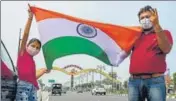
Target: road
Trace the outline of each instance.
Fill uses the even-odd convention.
[[[60,95],[56,96],[50,96],[49,101],[117,101],[117,99],[120,101],[128,101],[127,98],[128,97],[122,97],[109,95],[103,96],[99,95],[97,96],[93,96],[89,93],[84,92],[86,93],[81,93],[77,94],[76,92],[69,92],[65,95],[59,96]]]
[[[121,101],[128,101],[128,97],[126,96],[109,95],[103,96],[99,95],[97,96],[93,96],[89,93],[86,92],[78,94],[75,92],[67,92],[67,94],[63,94],[62,96],[56,95],[58,96],[51,96],[49,97],[49,101],[118,101],[116,100]],[[167,101],[176,101],[172,99],[171,99],[167,99]]]

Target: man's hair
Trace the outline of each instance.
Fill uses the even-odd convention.
[[[148,11],[152,11],[150,10],[154,11],[154,9],[149,5],[146,6],[140,9],[140,11],[138,13],[138,17],[140,17],[141,13]]]
[[[35,41],[39,43],[41,49],[41,44],[40,40],[36,38],[32,38],[28,43],[27,45],[29,45],[34,42],[35,42]]]

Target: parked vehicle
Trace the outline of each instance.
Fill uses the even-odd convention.
[[[0,57],[1,61],[1,100],[4,101],[14,101],[16,93],[17,83],[17,75],[16,71],[17,71],[9,54],[3,42],[1,40],[1,59]]]
[[[105,88],[100,87],[102,88],[99,87],[97,88],[92,89],[91,93],[93,94],[91,95],[98,95],[98,94],[102,95],[106,95],[106,91]]]
[[[76,92],[79,93],[83,93],[83,91],[84,90],[80,89]]]

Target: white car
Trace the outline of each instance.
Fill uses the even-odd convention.
[[[106,91],[105,88],[96,88],[92,89],[92,93],[91,91],[92,95],[97,95],[98,94],[102,95],[106,95]]]

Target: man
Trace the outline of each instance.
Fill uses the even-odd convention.
[[[49,92],[45,90],[44,91],[39,83],[39,90],[37,92],[37,101],[49,101]]]
[[[45,91],[44,92],[41,85],[38,81],[39,86],[39,90],[37,92],[37,101],[49,101],[49,92]],[[36,75],[38,78],[38,79],[45,74],[51,73],[49,72],[52,70],[47,70],[46,68],[42,68],[38,70],[37,69]]]
[[[132,50],[130,62],[130,72],[131,76],[130,77],[128,86],[129,90],[128,95],[129,101],[145,101],[146,98],[149,101],[166,101],[166,89],[165,84],[164,73],[166,70],[166,56],[170,51],[172,47],[173,42],[172,37],[169,31],[167,30],[163,30],[161,26],[160,25],[157,10],[152,8],[151,6],[146,6],[143,8],[141,8],[138,14],[139,20],[140,23],[142,28],[142,32],[141,36],[136,42]]]

